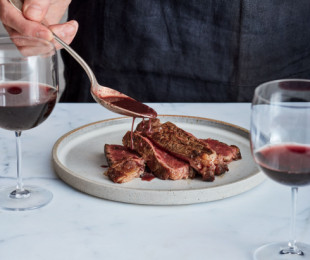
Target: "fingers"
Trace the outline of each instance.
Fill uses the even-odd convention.
[[[77,32],[78,28],[78,24],[76,21],[72,20],[63,24],[55,25],[50,26],[49,28],[66,43],[69,45],[71,43],[75,36]],[[14,43],[20,47],[24,47],[23,49],[23,53],[29,53],[29,52],[26,47],[29,42],[25,42],[19,41]],[[9,33],[11,37],[20,36],[20,34],[15,30],[11,28],[6,28]],[[62,47],[56,40],[52,40],[53,43],[56,49],[61,49]]]
[[[77,32],[78,28],[78,24],[76,21],[72,20],[73,21],[69,21],[63,24],[53,25],[49,26],[49,30],[50,28],[58,37],[62,39],[65,43],[70,44],[74,38]],[[54,40],[53,42],[56,48],[58,49],[62,48],[62,47],[59,43]]]
[[[55,54],[55,50],[53,47],[53,45],[45,41],[39,41],[35,38],[17,37],[15,36],[21,36],[18,32],[10,28],[7,28],[7,29],[9,33],[12,38],[11,39],[14,43],[23,56],[27,56],[40,55],[49,56]]]
[[[41,22],[45,16],[47,12],[50,5],[50,0],[25,0],[23,6],[23,15],[28,19],[34,21]]]
[[[27,36],[38,37],[51,41],[53,37],[52,33],[44,26],[39,23],[31,21],[27,19],[16,9],[6,0],[1,0],[0,5],[0,18],[2,22],[7,30],[10,36],[14,36],[21,35]]]
[[[78,28],[78,23],[75,21],[70,21],[63,24],[57,24],[49,26],[48,28],[40,23],[47,13],[47,10],[50,4],[50,0],[25,0],[24,2],[23,11],[26,13],[24,15],[12,6],[7,0],[0,0],[0,18],[4,26],[8,32],[10,36],[27,36],[38,37],[49,41],[53,41],[57,50],[63,47],[55,41],[51,30],[57,35],[65,42],[70,45],[77,32]],[[67,6],[64,6],[64,11]],[[23,15],[27,16],[26,19]]]
[[[52,47],[47,45],[45,46],[38,46],[34,45],[33,47],[29,41],[28,44],[30,45],[24,46],[17,46],[17,47],[23,56],[27,57],[32,56],[36,56],[40,55],[46,57],[54,55],[56,52],[54,48],[50,48]]]

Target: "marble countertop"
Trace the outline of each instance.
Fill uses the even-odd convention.
[[[108,259],[142,259],[184,259],[241,260],[252,259],[252,254],[255,249],[265,243],[287,240],[289,235],[290,213],[290,188],[268,180],[249,191],[227,199],[205,203],[177,206],[154,206],[127,204],[96,198],[73,189],[58,178],[52,167],[51,150],[57,139],[70,130],[89,123],[118,116],[96,104],[69,104],[59,103],[48,120],[36,128],[22,133],[23,155],[23,174],[25,184],[34,184],[48,188],[54,195],[52,202],[43,208],[29,211],[13,212],[0,210],[0,259],[42,259],[46,260],[71,259],[77,260]],[[165,104],[150,104],[160,114],[200,116],[225,121],[249,129],[250,115],[250,104]],[[15,142],[13,133],[0,129],[0,186],[15,185]],[[298,240],[310,244],[310,186],[299,189],[299,197],[296,232]]]

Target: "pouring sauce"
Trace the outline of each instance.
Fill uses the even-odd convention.
[[[106,96],[108,97],[103,97],[100,99],[109,103],[114,106],[136,113],[142,115],[136,117],[149,118],[156,118],[157,116],[157,112],[153,109],[152,108],[129,97],[111,96]]]
[[[155,110],[148,106],[129,97],[125,96],[105,96],[100,98],[101,101],[110,103],[113,106],[120,108],[120,109],[129,111],[137,114],[137,116],[133,116],[131,131],[131,147],[130,147],[133,151],[134,147],[133,136],[133,132],[134,124],[136,117],[141,117],[144,123],[144,118],[155,118],[157,117],[157,113]],[[150,120],[149,122],[149,129],[150,127]]]

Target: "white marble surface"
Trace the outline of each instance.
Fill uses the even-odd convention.
[[[215,202],[181,206],[147,206],[121,203],[95,198],[75,190],[58,179],[52,167],[51,158],[51,149],[56,140],[65,133],[75,128],[88,123],[118,116],[95,104],[58,104],[49,119],[38,127],[23,133],[23,174],[25,183],[44,186],[53,192],[54,197],[51,203],[40,209],[22,212],[11,212],[0,210],[0,260],[31,259],[55,260],[62,259],[86,260],[99,259],[202,259],[223,260],[234,259],[239,260],[252,259],[253,250],[266,242],[286,240],[289,232],[290,202],[290,189],[268,180],[250,191],[234,197]],[[201,116],[226,121],[249,129],[250,104],[198,104],[150,104],[161,114],[167,114]],[[13,133],[0,129],[0,186],[15,184],[15,146]],[[310,187],[300,188],[297,219],[297,239],[310,244],[310,205],[309,201]]]

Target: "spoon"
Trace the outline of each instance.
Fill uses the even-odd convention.
[[[143,117],[153,118],[157,117],[156,111],[144,104],[139,102],[132,98],[122,93],[108,87],[99,85],[95,76],[93,72],[86,62],[68,45],[63,41],[54,33],[51,31],[55,40],[62,45],[65,50],[80,64],[87,74],[91,83],[91,93],[96,102],[100,104],[109,110],[116,113],[128,116],[135,117]],[[17,10],[22,11],[23,0],[8,0]],[[45,26],[46,24],[41,23]]]

